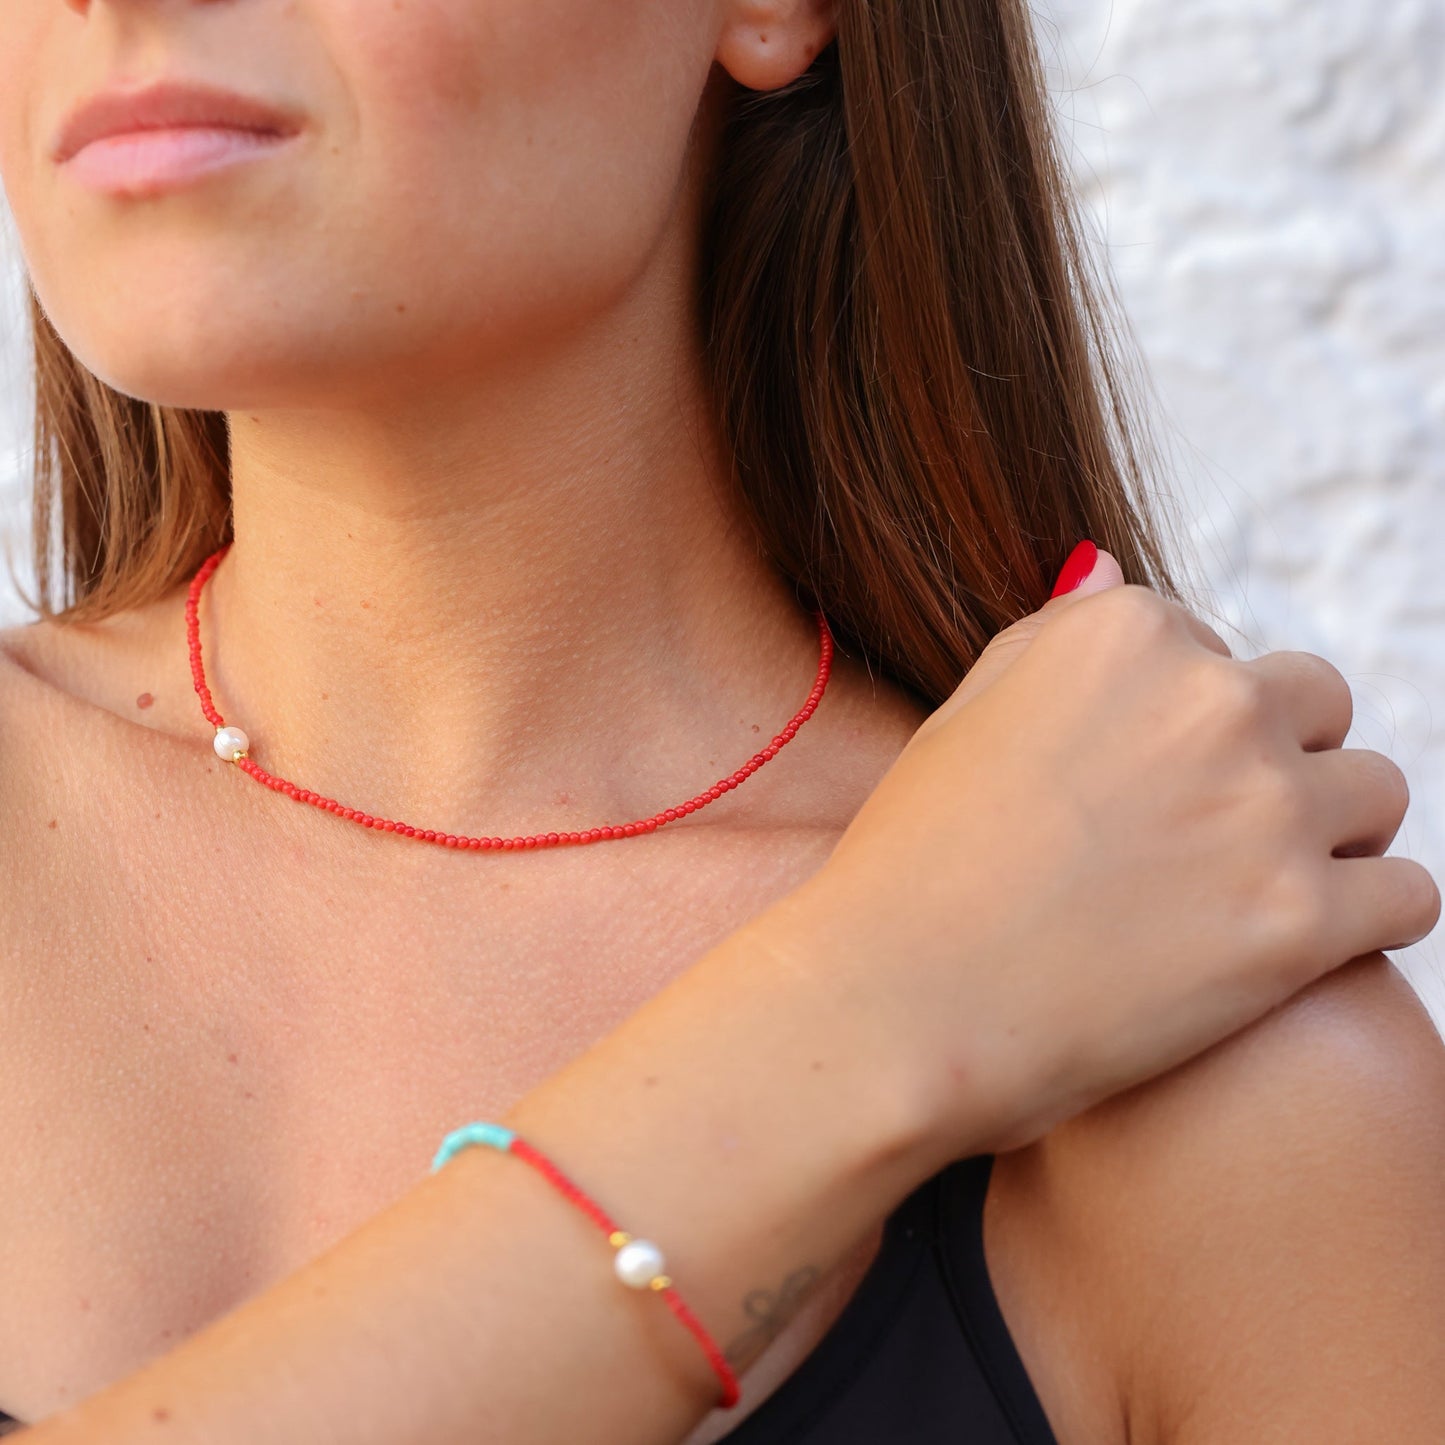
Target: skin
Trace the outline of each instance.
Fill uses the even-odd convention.
[[[212,691],[270,770],[372,812],[425,826],[516,834],[645,817],[730,772],[802,705],[817,668],[817,629],[741,529],[691,327],[697,207],[724,75],[761,90],[796,77],[833,33],[827,6],[802,0],[536,0],[430,0],[395,9],[357,0],[168,7],[134,0],[10,0],[0,72],[0,167],[34,285],[61,334],[91,370],[127,394],[229,414],[237,544],[206,590],[203,636]],[[632,1012],[696,957],[812,872],[926,714],[841,653],[820,709],[776,760],[702,813],[625,843],[490,859],[401,843],[274,797],[216,760],[188,676],[181,590],[98,626],[14,628],[0,639],[0,843],[20,882],[7,902],[0,1132],[9,1142],[0,1236],[13,1241],[0,1282],[0,1405],[33,1419],[86,1396],[317,1254],[412,1186],[437,1140],[459,1119],[495,1116]],[[1445,1051],[1412,994],[1379,958],[1342,971],[1204,1058],[1000,1161],[987,1215],[988,1252],[1004,1311],[1061,1441],[1354,1440],[1389,1420],[1397,1439],[1438,1438],[1444,1422]],[[118,201],[78,191],[45,155],[63,111],[108,80],[166,72],[204,77],[287,104],[305,127],[287,150],[184,191]],[[877,1248],[875,1232],[768,1348],[740,1410],[705,1419],[687,1445],[719,1439],[786,1377],[832,1322]],[[370,1141],[361,1159],[332,1147],[337,1131]]]

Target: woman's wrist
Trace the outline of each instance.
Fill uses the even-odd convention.
[[[801,894],[729,936],[592,1049],[532,1091],[501,1121],[550,1155],[629,1231],[659,1244],[676,1289],[718,1343],[735,1371],[742,1373],[787,1319],[775,1315],[771,1331],[758,1329],[756,1291],[800,1305],[849,1248],[931,1172],[934,1146],[911,1063],[847,987],[831,987],[827,959],[816,941],[808,940]],[[654,1301],[642,1298],[641,1320],[663,1350],[652,1368],[673,1373],[677,1388],[704,1402],[719,1384],[696,1341]],[[542,1200],[548,1186],[538,1180],[539,1207],[569,1208],[560,1199]],[[596,1227],[579,1218],[579,1229],[596,1235]]]
[[[952,1016],[969,1022],[950,1033],[943,1046],[937,1006],[921,1009],[919,996],[907,984],[907,968],[890,969],[886,962],[906,946],[873,896],[880,880],[851,878],[845,866],[832,861],[749,923],[746,932],[759,952],[767,955],[776,974],[785,968],[796,980],[800,1007],[820,1010],[812,1021],[820,1039],[848,1040],[847,1046],[834,1043],[841,1090],[872,1094],[874,1129],[890,1139],[918,1183],[951,1161],[1004,1148],[1021,1120],[1030,1117],[1032,1100],[1056,1083],[1049,1069],[1062,1067],[1038,1029],[1026,1038],[1017,1022],[992,1016],[985,990],[992,966],[960,942],[953,950],[958,998],[951,1001]]]

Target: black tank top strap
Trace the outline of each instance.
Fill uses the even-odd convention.
[[[954,1162],[939,1177],[938,1207],[940,1212],[939,1257],[943,1281],[971,1350],[1018,1445],[1059,1445],[1004,1319],[988,1270],[983,1237],[983,1211],[995,1157],[983,1155]]]

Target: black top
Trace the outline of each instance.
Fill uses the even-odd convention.
[[[773,1394],[717,1445],[1058,1445],[1005,1324],[987,1271],[982,1238],[982,1213],[993,1161],[988,1155],[956,1161],[925,1182],[889,1215],[878,1253],[831,1328]]]
[[[773,1393],[717,1445],[1058,1445],[1006,1327],[987,1272],[982,1241],[982,1212],[993,1161],[988,1155],[956,1161],[924,1183],[889,1215],[877,1255],[828,1332]],[[0,1413],[0,1435],[10,1418]]]

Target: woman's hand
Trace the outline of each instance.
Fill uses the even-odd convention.
[[[1380,856],[1395,837],[1409,800],[1401,770],[1381,753],[1341,747],[1352,721],[1351,689],[1333,665],[1308,652],[1277,652],[1242,662],[1196,617],[1143,586],[1124,585],[1115,559],[1103,552],[1087,583],[995,637],[957,692],[924,723],[845,831],[823,868],[765,915],[771,938],[794,959],[815,958],[826,987],[860,989],[886,1035],[922,1069],[941,1161],[963,1152],[1017,1148],[1108,1095],[1166,1070],[1249,1023],[1330,969],[1377,949],[1402,947],[1428,934],[1441,914],[1440,889],[1418,862]],[[979,1138],[980,1105],[995,1125]]]

